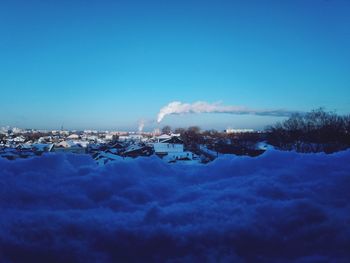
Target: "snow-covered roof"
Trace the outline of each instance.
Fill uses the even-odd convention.
[[[78,139],[79,137],[80,136],[76,134],[72,134],[68,136],[67,139]]]
[[[73,141],[75,145],[82,146],[80,147],[86,148],[89,144],[89,142],[88,141],[84,141],[81,140],[77,141]]]
[[[178,138],[180,137],[171,137],[171,138],[164,140],[161,141],[161,143],[165,143],[178,144],[183,144],[182,140],[180,139]]]
[[[126,150],[124,153],[126,153],[141,149],[142,148],[144,148],[142,146],[133,144],[134,145],[130,145]]]
[[[166,134],[163,134],[157,137],[157,138],[161,140],[167,139],[171,138],[171,136]]]
[[[71,140],[66,140],[68,141],[63,141],[55,145],[58,147],[62,147],[66,148],[73,147],[82,147],[82,145],[80,145],[80,144],[76,142]]]

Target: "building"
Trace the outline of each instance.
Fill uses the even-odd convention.
[[[233,129],[229,128],[225,130],[225,133],[229,134],[236,133],[250,133],[254,132],[254,129]]]
[[[73,153],[82,154],[86,153],[86,147],[82,147],[84,146],[80,144],[73,141],[67,140],[69,141],[63,141],[55,145],[54,150],[54,152],[61,153]]]
[[[171,137],[167,135],[166,134],[167,138],[164,137],[166,136],[161,135],[163,136],[158,137],[158,142],[153,144],[155,153],[158,155],[162,156],[166,155],[170,153],[180,153],[184,152],[184,146],[182,140],[177,137]]]

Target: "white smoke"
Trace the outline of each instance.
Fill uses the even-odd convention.
[[[261,110],[251,109],[243,107],[237,106],[224,106],[219,103],[215,103],[211,104],[206,102],[199,101],[192,104],[188,103],[183,103],[178,101],[174,101],[162,108],[158,114],[157,121],[159,124],[165,116],[170,115],[177,114],[200,113],[226,113],[242,115],[245,114],[265,116],[274,116],[287,117],[296,112],[279,109],[275,110]]]
[[[144,120],[140,120],[138,124],[138,131],[140,134],[143,130],[145,125],[145,121]]]

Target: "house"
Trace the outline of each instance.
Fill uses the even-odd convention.
[[[73,146],[74,145],[73,141],[62,141],[60,142],[55,145],[55,149],[60,148],[68,148]]]
[[[172,138],[170,135],[166,134],[163,134],[157,137],[156,138],[156,139],[158,143]]]
[[[154,143],[153,145],[156,156],[157,155],[167,162],[172,163],[185,161],[187,164],[190,160],[192,162],[196,162],[196,163],[200,161],[199,157],[195,154],[189,151],[185,151],[184,149],[184,145],[182,141],[179,137],[179,136],[174,135],[168,136],[170,135],[162,135],[158,137],[157,138],[158,142]]]
[[[225,130],[225,133],[229,134],[236,133],[250,133],[254,132],[254,129],[235,129],[229,128]]]
[[[162,156],[166,155],[170,153],[180,153],[184,152],[184,146],[182,140],[178,137],[171,137],[167,135],[165,136],[164,137],[163,135],[158,137],[158,142],[153,144],[154,150],[156,154]]]
[[[131,134],[127,135],[122,135],[118,137],[118,141],[123,142],[131,142],[142,141],[143,137],[143,135],[139,134]]]
[[[122,156],[126,157],[130,157],[135,158],[141,156],[149,156],[153,154],[153,149],[151,146],[143,145],[138,145],[134,144],[130,146],[122,153]]]
[[[129,137],[126,135],[122,135],[118,137],[118,139],[120,142],[124,142],[128,141]]]
[[[19,143],[24,143],[26,139],[25,137],[21,135],[22,136],[18,136],[13,139],[14,142]]]
[[[84,147],[80,144],[73,141],[67,140],[69,141],[63,141],[55,145],[54,150],[55,152],[62,153],[71,153],[82,154],[86,153],[86,147]]]
[[[104,150],[107,152],[109,152],[113,154],[119,154],[125,150],[125,146],[122,144],[118,142],[114,143],[116,144],[111,145],[106,149]]]
[[[110,147],[117,149],[122,149],[126,147],[121,143],[117,142],[115,143]]]
[[[76,140],[80,138],[79,135],[75,134],[72,134],[68,136],[67,139],[74,140]]]
[[[112,141],[115,137],[115,135],[111,134],[106,134],[105,136],[105,140],[110,141]]]

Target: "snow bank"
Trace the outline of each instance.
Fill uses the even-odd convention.
[[[127,161],[117,161],[99,168],[89,156],[71,155],[47,155],[34,159],[11,161],[0,159],[0,262],[203,262],[350,262],[350,151],[330,155],[320,154],[300,154],[289,152],[269,151],[257,158],[224,156],[207,165],[169,165],[156,158],[143,158]]]

